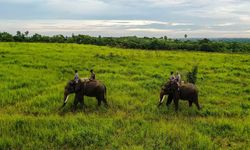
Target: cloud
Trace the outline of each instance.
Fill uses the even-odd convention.
[[[229,36],[240,37],[245,37],[249,36],[249,27],[244,28],[240,29],[234,29],[228,28],[235,25],[230,23],[220,24],[215,24],[211,26],[201,26],[193,24],[188,23],[168,22],[149,20],[7,20],[0,20],[0,32],[6,31],[15,34],[15,32],[19,30],[23,32],[27,30],[32,34],[37,33],[48,35],[61,34],[67,35],[76,34],[86,34],[94,36],[102,35],[103,36],[131,36],[135,35],[140,36],[147,36],[160,37],[166,35],[173,38],[179,37],[183,37],[184,34],[188,34],[190,38],[191,37],[225,37]]]
[[[68,31],[88,31],[93,30],[98,31],[96,30],[113,29],[121,29],[125,30],[127,29],[131,31],[138,27],[147,27],[151,26],[164,25],[165,27],[170,26],[174,26],[187,24],[189,23],[173,23],[149,20],[28,20],[24,21],[20,20],[13,20],[9,21],[3,20],[4,21],[0,21],[0,28],[4,30],[11,29],[15,31],[19,28],[23,30],[31,30],[31,32],[48,31],[63,31],[61,32]],[[162,31],[166,31],[163,29],[155,29],[155,31]],[[141,29],[141,31],[143,30],[145,29]]]
[[[127,29],[127,31],[136,31],[145,32],[149,32],[158,33],[156,32],[166,33],[173,32],[173,30],[162,29],[152,28],[130,28],[132,29]]]
[[[227,22],[229,23],[224,23],[215,25],[215,26],[222,27],[235,25],[235,23]]]
[[[11,9],[11,7],[18,4],[19,8],[15,11],[22,10],[22,12],[28,11],[24,5],[31,5],[36,7],[45,17],[49,18],[54,17],[55,20],[59,16],[64,19],[77,18],[75,17],[83,19],[83,18],[100,19],[119,19],[122,17],[128,19],[134,18],[139,19],[148,19],[154,17],[158,18],[157,20],[170,19],[168,18],[174,17],[178,19],[182,19],[184,18],[191,19],[191,17],[197,17],[198,19],[202,17],[213,19],[229,19],[234,17],[238,17],[247,13],[249,14],[250,10],[248,9],[250,2],[245,0],[178,0],[113,0],[1,0],[0,3],[1,4],[0,8],[7,8]],[[11,13],[15,13],[14,11],[14,7]],[[194,22],[196,20],[192,18]]]
[[[192,23],[169,23],[173,26],[191,26],[195,24]]]
[[[108,5],[105,3],[101,1],[95,0],[58,0],[47,0],[44,4],[46,8],[48,8],[51,10],[58,11],[62,13],[79,14],[90,14],[94,12],[105,11],[109,10],[108,9]]]
[[[23,4],[34,3],[41,2],[44,0],[0,0],[0,3],[4,3],[17,4]]]
[[[250,24],[250,16],[248,15],[241,15],[239,20],[243,23]],[[250,14],[250,13],[249,12],[249,14]]]
[[[217,36],[222,33],[220,31],[226,32],[230,35],[235,35],[233,31],[240,31],[239,34],[245,37],[250,24],[250,18],[248,14],[250,14],[250,0],[163,0],[0,0],[0,18],[2,19],[0,22],[1,26],[0,30],[6,30],[10,31],[21,30],[31,30],[35,32],[45,32],[49,34],[62,31],[63,32],[78,32],[78,33],[90,31],[95,33],[99,32],[108,35],[108,31],[113,32],[109,34],[119,34],[119,30],[123,32],[121,35],[133,34],[133,32],[136,34],[143,35],[143,32],[151,36],[157,35],[161,35],[160,32],[165,32],[175,31],[179,33],[174,34],[170,33],[174,36],[182,36],[182,32],[188,32],[193,33],[197,36],[202,36],[207,33],[212,36]],[[18,26],[11,23],[16,21],[19,25]]]

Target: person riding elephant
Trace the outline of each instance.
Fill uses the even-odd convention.
[[[74,83],[76,82],[73,80],[69,81],[65,87],[64,94],[64,103],[62,107],[63,107],[66,105],[68,98],[70,94],[75,93],[74,105],[73,106],[73,111],[75,111],[78,103],[78,101],[83,109],[84,106],[84,96],[95,97],[97,97],[96,98],[98,102],[98,106],[100,106],[102,101],[106,106],[108,106],[106,98],[106,94],[107,90],[105,85],[99,81],[97,80],[91,81],[93,82],[89,82],[86,80],[80,79],[78,83]]]
[[[92,68],[90,71],[91,75],[89,79],[91,81],[95,80],[95,74]]]
[[[171,70],[169,80],[171,81],[175,80],[174,72],[172,71]]]
[[[181,83],[181,74],[180,76],[179,72],[177,72],[175,78],[175,79],[179,86]]]
[[[75,69],[75,74],[74,79],[75,83],[78,83],[79,79],[78,71],[76,70]]]
[[[167,105],[168,107],[171,103],[173,99],[174,100],[175,108],[176,112],[178,109],[178,105],[179,99],[185,100],[189,101],[189,107],[193,106],[192,105],[192,103],[196,103],[195,104],[199,110],[201,109],[198,102],[198,91],[194,84],[189,83],[185,84],[181,84],[179,87],[176,81],[168,81],[162,88],[160,94],[160,98],[158,106],[160,106],[163,102],[164,97],[165,95],[169,95],[168,102],[167,100]]]

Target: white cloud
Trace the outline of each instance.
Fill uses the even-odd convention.
[[[198,26],[193,24],[185,23],[165,22],[150,20],[28,20],[24,21],[20,20],[0,20],[0,32],[6,31],[15,34],[15,32],[19,30],[23,32],[27,30],[32,34],[37,33],[49,35],[59,34],[70,35],[73,33],[76,34],[86,34],[94,36],[102,35],[103,36],[129,36],[133,35],[142,36],[151,36],[158,37],[166,35],[170,37],[183,37],[183,35],[187,33],[191,37],[249,37],[249,30],[225,30],[229,26],[234,24],[230,23],[220,24],[215,24],[211,26]],[[220,26],[220,30],[213,27]]]
[[[227,22],[229,23],[225,23],[214,25],[217,26],[222,27],[235,25],[235,23]]]
[[[95,30],[95,31],[107,29],[131,29],[137,27],[147,26],[154,25],[166,25],[172,26],[183,25],[186,23],[172,23],[159,21],[147,20],[28,20],[24,21],[20,20],[3,20],[1,21],[0,22],[0,28],[3,30],[11,30],[15,31],[19,29],[25,30],[29,30],[34,32],[53,31],[63,31],[61,32],[68,31],[73,31],[71,32],[78,31],[86,31]],[[162,31],[166,31],[163,29],[155,29],[155,31]]]
[[[250,24],[250,16],[248,15],[241,15],[239,19],[242,23]],[[249,14],[250,14],[250,13],[249,12]]]
[[[95,32],[105,33],[112,32],[118,35],[122,31],[122,35],[133,33],[143,35],[143,31],[150,36],[154,34],[160,35],[160,32],[166,32],[170,33],[174,36],[182,36],[183,32],[189,32],[201,36],[207,34],[212,36],[216,36],[225,35],[246,36],[248,32],[247,28],[250,24],[250,8],[250,0],[0,0],[0,18],[9,19],[19,19],[19,21],[5,21],[0,19],[0,30],[3,31],[29,30],[40,33],[81,32],[88,33],[88,31]],[[41,18],[46,20],[34,20],[37,18]],[[238,35],[233,31],[237,31],[240,30]],[[171,32],[176,30],[176,34]],[[17,25],[12,22],[16,22],[19,24]],[[29,20],[21,20],[24,18]],[[62,19],[64,20],[58,20],[58,18]]]
[[[151,5],[163,7],[166,6],[175,6],[182,5],[188,2],[188,0],[145,0],[148,2],[153,4]]]
[[[0,0],[0,3],[10,3],[15,4],[13,3],[20,4],[24,4],[31,3],[35,3],[43,1],[44,0]]]
[[[191,23],[170,23],[170,25],[175,26],[191,26],[195,24]]]
[[[95,0],[59,0],[46,0],[46,2],[44,3],[46,7],[51,9],[52,10],[58,11],[66,13],[79,14],[89,14],[98,11],[108,10],[108,5],[105,3],[101,1]]]
[[[160,33],[164,32],[163,33],[175,32],[172,30],[163,29],[151,28],[130,28],[132,29],[127,29],[127,31],[133,31],[148,32],[155,32],[153,33],[162,32]]]

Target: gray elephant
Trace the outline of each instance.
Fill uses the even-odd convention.
[[[163,102],[165,94],[166,95],[168,95],[167,105],[168,107],[171,103],[173,99],[174,100],[175,108],[176,112],[178,109],[178,105],[179,99],[186,100],[189,102],[189,107],[191,107],[193,102],[194,103],[200,111],[201,108],[198,102],[198,91],[195,85],[190,83],[185,84],[181,84],[180,87],[176,81],[169,81],[161,88],[159,104],[157,105],[160,106]]]
[[[73,111],[75,111],[78,103],[78,101],[83,109],[84,106],[84,96],[95,97],[97,97],[96,98],[98,102],[98,106],[100,106],[102,101],[106,106],[108,106],[106,98],[106,94],[107,90],[105,85],[99,81],[97,80],[92,80],[90,81],[85,79],[81,79],[77,84],[74,80],[69,81],[65,87],[64,94],[64,103],[62,107],[63,107],[66,105],[68,98],[69,94],[75,93],[74,105],[73,106]]]

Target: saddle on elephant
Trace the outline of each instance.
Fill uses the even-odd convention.
[[[85,81],[85,83],[94,82],[98,82],[98,81],[94,79],[95,80],[91,80],[88,78],[82,78],[81,77],[80,82],[84,83]]]
[[[80,80],[81,84],[82,82],[85,90],[88,86],[96,85],[96,86],[100,84],[101,83],[97,80],[92,80],[88,78],[81,78]]]
[[[82,85],[84,86],[84,89],[88,83],[91,82],[97,82],[97,80],[90,80],[87,78],[81,78],[77,81],[79,82],[75,82],[75,90],[78,91],[79,91]]]

